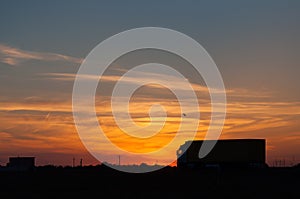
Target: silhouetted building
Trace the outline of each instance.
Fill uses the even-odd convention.
[[[10,157],[9,159],[9,163],[7,165],[8,168],[16,170],[29,170],[34,168],[35,166],[35,157]]]
[[[177,150],[177,167],[208,167],[212,166],[223,167],[263,167],[267,166],[265,162],[266,161],[266,157],[265,153],[266,143],[264,139],[230,139],[226,140],[218,140],[213,148],[208,155],[203,158],[199,159],[199,151],[203,143],[203,140],[187,141]],[[207,142],[211,142],[216,140],[206,140]]]

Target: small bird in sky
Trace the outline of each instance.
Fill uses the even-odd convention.
[[[186,114],[185,113],[182,114],[185,118]]]
[[[45,120],[48,120],[50,116],[50,112],[47,112],[49,113],[45,116]]]

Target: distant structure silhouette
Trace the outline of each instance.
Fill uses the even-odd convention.
[[[7,167],[11,170],[30,170],[34,168],[35,168],[35,157],[9,157],[9,162],[7,163]]]
[[[202,140],[186,141],[177,151],[177,167],[181,168],[188,167],[267,167],[266,160],[265,150],[266,146],[264,139],[229,139],[227,140],[217,140],[216,145],[214,147],[210,153],[205,157],[200,159],[198,155],[201,147],[204,141]],[[207,142],[216,141],[216,140],[206,140]]]

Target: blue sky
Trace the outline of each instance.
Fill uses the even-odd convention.
[[[180,31],[192,37],[205,47],[217,64],[225,77],[227,86],[234,87],[238,84],[242,86],[265,87],[282,91],[289,95],[287,99],[299,99],[299,95],[285,92],[285,90],[296,90],[298,81],[297,77],[299,57],[299,1],[228,1],[224,2],[218,1],[153,1],[149,2],[137,1],[87,1],[53,1],[49,2],[37,1],[2,1],[0,11],[1,36],[0,42],[15,47],[32,51],[53,52],[76,57],[84,58],[90,50],[106,38],[112,35],[131,28],[150,26],[166,27]],[[257,81],[250,81],[255,77]]]

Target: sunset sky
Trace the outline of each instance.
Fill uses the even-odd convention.
[[[81,157],[85,165],[100,163],[87,150],[81,142],[74,123],[72,112],[72,95],[74,79],[81,63],[92,49],[103,40],[118,33],[132,28],[145,27],[163,27],[179,31],[193,38],[203,46],[214,60],[223,78],[227,96],[227,112],[221,138],[263,138],[267,140],[267,162],[271,165],[275,159],[285,159],[288,165],[300,161],[300,45],[300,1],[273,1],[144,1],[86,1],[1,1],[0,10],[0,165],[6,165],[9,156],[35,156],[37,165],[53,164],[58,165],[71,165],[74,156],[78,163]],[[154,151],[168,143],[175,135],[181,122],[189,124],[199,121],[197,139],[204,138],[209,125],[211,108],[208,91],[203,80],[186,61],[170,53],[150,49],[143,51],[132,52],[116,60],[102,78],[98,87],[95,101],[99,123],[112,142],[123,149],[138,153]],[[188,79],[195,91],[199,101],[200,121],[193,116],[195,108],[191,106],[183,119],[177,100],[171,91],[158,85],[148,85],[137,90],[131,100],[130,113],[137,126],[146,126],[150,122],[148,110],[153,103],[160,103],[168,113],[165,125],[155,137],[144,140],[130,138],[117,127],[111,113],[110,98],[113,87],[124,72],[135,66],[150,62],[160,63],[171,66],[179,71]],[[176,158],[176,151],[171,151],[158,160],[138,159],[140,160],[122,159],[123,165],[143,162],[165,164],[164,158]],[[173,77],[163,75],[159,78],[174,82],[174,88],[184,92],[182,82]],[[150,74],[140,73],[140,78],[126,79],[127,83],[134,84],[146,78],[155,78]],[[109,154],[109,149],[99,147],[99,152],[111,155],[111,163],[118,163],[117,154]],[[155,122],[160,122],[161,118],[157,117]],[[88,75],[87,79],[96,78]],[[185,132],[192,130],[186,127]]]

